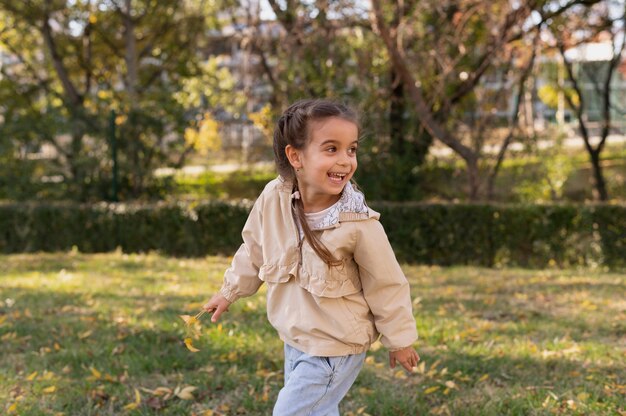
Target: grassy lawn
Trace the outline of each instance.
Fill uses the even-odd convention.
[[[265,319],[264,292],[235,304],[219,326],[202,317],[199,337],[192,342],[200,351],[191,353],[182,342],[189,331],[177,315],[198,313],[203,302],[219,287],[228,258],[182,259],[145,255],[59,253],[0,256],[0,413],[22,415],[111,415],[115,414],[220,415],[267,415],[282,384],[282,344]],[[388,369],[386,351],[377,345],[368,354],[366,365],[343,404],[343,415],[533,415],[537,414],[626,415],[626,275],[588,270],[539,270],[418,267],[404,265],[404,269],[410,281],[421,339],[417,347],[423,362],[414,374]]]

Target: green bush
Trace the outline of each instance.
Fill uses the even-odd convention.
[[[576,265],[619,267],[626,266],[626,205],[537,205],[378,203],[372,207],[382,213],[381,219],[398,258],[407,262],[443,265],[512,266],[535,267],[556,266],[567,267]],[[110,204],[82,205],[67,203],[13,203],[0,205],[0,252],[6,253],[68,250],[75,246],[82,252],[106,252],[120,247],[124,252],[143,252],[154,250],[177,256],[203,256],[209,254],[233,254],[241,242],[240,234],[251,205],[250,201],[238,203],[214,201],[196,205],[186,204],[168,204],[144,205]]]

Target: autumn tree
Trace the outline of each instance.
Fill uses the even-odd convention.
[[[617,71],[621,65],[626,38],[626,4],[622,1],[606,1],[577,12],[566,13],[554,19],[548,27],[552,36],[549,46],[557,50],[565,69],[568,85],[556,85],[561,89],[570,88],[572,93],[560,91],[574,115],[592,167],[596,199],[607,201],[609,197],[602,166],[602,154],[609,134],[613,129],[613,116],[625,102],[615,95],[616,79],[622,75]],[[584,44],[593,44],[595,48],[600,48],[599,43],[604,43],[606,52],[604,57],[589,59],[583,56],[573,57],[568,52],[583,54]],[[592,143],[591,123],[595,118],[599,123],[598,143]],[[584,83],[593,85],[591,90],[585,90]],[[594,108],[598,108],[597,115],[593,116]]]
[[[562,5],[538,1],[512,3],[507,1],[487,2],[464,1],[449,3],[407,1],[384,4],[378,0],[372,0],[372,26],[383,40],[396,72],[401,76],[412,104],[412,110],[428,133],[445,144],[465,162],[468,181],[468,197],[475,200],[480,197],[482,177],[481,168],[482,148],[472,144],[471,137],[465,137],[456,127],[454,121],[463,119],[468,109],[466,105],[474,99],[476,89],[496,62],[502,62],[502,54],[510,50],[509,45],[526,38],[552,17],[557,16],[577,4],[593,2],[574,0]],[[390,24],[398,15],[401,22]]]

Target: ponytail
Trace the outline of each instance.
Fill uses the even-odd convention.
[[[273,139],[273,147],[276,166],[279,174],[284,178],[294,182],[294,192],[298,190],[297,176],[286,155],[285,149],[288,144],[297,149],[303,149],[307,146],[309,139],[309,122],[332,117],[338,117],[354,123],[358,126],[358,117],[349,107],[333,101],[314,99],[296,101],[281,115],[274,130]],[[304,237],[314,251],[329,267],[341,265],[342,261],[335,258],[319,238],[318,234],[311,229],[306,220],[302,199],[293,199],[293,203],[296,220],[300,222]]]

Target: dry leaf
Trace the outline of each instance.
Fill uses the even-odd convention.
[[[95,379],[99,379],[103,376],[102,375],[98,370],[93,367],[90,367],[90,370],[92,374]]]
[[[49,387],[42,389],[43,393],[50,394],[55,392],[56,390],[56,386],[49,386]]]
[[[194,391],[198,388],[197,387],[191,386],[187,386],[176,393],[176,396],[184,400],[193,400],[195,399],[192,393]]]
[[[141,396],[138,390],[136,388],[134,389],[135,395],[135,401],[125,406],[124,407],[125,410],[132,410],[138,408],[141,403]]]
[[[194,316],[188,315],[179,315],[182,320],[184,321],[187,326],[189,326],[197,322],[197,320]]]
[[[428,387],[425,391],[424,389],[424,394],[428,395],[433,393],[439,390],[440,386],[433,386],[429,388]]]
[[[406,379],[407,377],[407,376],[403,370],[398,370],[394,375],[395,378],[400,379]]]
[[[82,333],[78,334],[79,339],[85,339],[92,335],[93,331],[91,330],[89,330]]]
[[[37,373],[39,372],[35,371],[32,373],[28,376],[27,376],[26,380],[29,381],[33,381],[36,377],[39,374]]]
[[[192,338],[189,337],[184,339],[184,342],[187,348],[192,352],[196,352],[200,351],[199,349],[195,348],[192,344]]]
[[[455,382],[451,380],[445,382],[445,386],[451,389],[456,389],[458,388]]]

